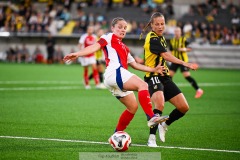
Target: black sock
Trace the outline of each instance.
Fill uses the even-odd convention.
[[[158,128],[158,125],[154,126],[156,127],[150,128],[150,134],[152,134],[156,135],[156,132]],[[161,116],[162,115],[162,111],[158,110],[159,109],[155,109],[152,111],[156,114],[159,114]]]
[[[196,81],[194,80],[195,79],[190,76],[186,77],[185,77],[188,82],[193,86],[195,90],[198,90],[199,88],[199,86],[198,86]]]
[[[184,116],[185,114],[176,109],[175,109],[170,113],[169,118],[166,122],[167,125],[171,125],[170,124]]]
[[[99,72],[99,78],[101,83],[103,83],[103,73],[101,72]]]
[[[89,79],[90,81],[93,77],[93,73],[91,73],[89,77]]]

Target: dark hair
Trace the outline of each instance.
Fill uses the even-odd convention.
[[[112,26],[114,27],[115,25],[118,21],[123,21],[121,20],[125,21],[125,19],[121,17],[117,17],[113,19],[111,25]]]
[[[141,33],[139,39],[140,37],[140,41],[142,37],[145,32],[150,25],[152,22],[153,24],[153,19],[159,17],[164,17],[164,15],[163,14],[159,12],[154,12],[156,13],[153,13],[149,21],[143,29]]]

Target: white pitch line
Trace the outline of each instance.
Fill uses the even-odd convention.
[[[213,87],[218,86],[216,87],[221,86],[240,86],[240,83],[199,83],[199,86],[206,87]],[[190,86],[190,87],[192,86],[188,83],[176,83],[177,86],[184,87]]]
[[[77,81],[0,81],[0,84],[81,84],[81,82]]]
[[[73,140],[61,139],[43,138],[27,137],[10,136],[0,136],[0,138],[12,139],[16,139],[33,140],[37,140],[50,141],[63,142],[80,143],[94,144],[98,144],[109,145],[109,143],[105,142],[86,141],[80,140]],[[158,148],[175,149],[189,150],[202,151],[219,152],[236,153],[240,153],[240,151],[236,150],[226,150],[216,149],[200,148],[194,148],[182,147],[166,146],[158,146]],[[147,145],[135,144],[131,144],[132,146],[143,147],[147,147]]]
[[[0,81],[0,84],[76,84],[81,85],[81,82],[77,81]],[[199,83],[199,85],[204,86],[239,86],[240,84],[240,83],[234,82],[236,83],[232,83],[228,82],[230,83]],[[192,86],[188,83],[178,83],[176,82],[177,85],[180,86],[184,87],[187,86]]]
[[[63,81],[27,81],[0,81],[0,84],[80,84],[77,86],[67,86],[43,87],[14,87],[10,88],[8,87],[0,88],[0,91],[24,91],[41,90],[67,90],[78,89],[82,89],[83,87],[79,82]],[[203,87],[208,87],[225,86],[240,86],[240,83],[200,83],[199,85]],[[178,83],[176,84],[180,87],[190,87],[192,86],[188,83]]]
[[[10,91],[14,90],[16,91],[31,90],[67,90],[78,89],[78,90],[84,87],[74,86],[59,86],[57,87],[22,87],[6,88],[0,88],[0,91]]]

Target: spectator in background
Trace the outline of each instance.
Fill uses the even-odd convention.
[[[233,45],[240,45],[240,34],[235,31],[234,32],[231,39]]]
[[[52,64],[54,61],[53,57],[55,49],[54,50],[55,44],[55,40],[52,36],[51,33],[49,33],[47,38],[45,42],[46,47],[47,51],[47,62],[48,64]]]
[[[34,63],[44,63],[44,56],[42,51],[39,47],[38,45],[37,45],[32,55],[32,59]]]
[[[127,20],[127,31],[126,29],[127,34],[132,33],[132,24],[130,20]]]
[[[29,50],[26,46],[26,44],[23,44],[22,47],[17,54],[17,62],[20,63],[22,62],[22,60],[26,63],[30,62],[30,55]]]
[[[11,46],[6,52],[7,54],[7,61],[10,62],[15,62],[16,61],[17,53],[15,49],[13,49],[15,48]]]
[[[42,24],[41,22],[42,30],[43,32],[47,32],[47,26],[48,26],[50,21],[50,17],[48,11],[45,11],[43,16],[42,19]]]
[[[221,0],[221,2],[220,6],[222,10],[226,10],[227,9],[227,5],[225,1],[226,0]]]
[[[191,23],[190,22],[186,22],[184,26],[183,27],[183,31],[184,35],[187,39],[192,37],[192,31],[193,27]]]
[[[176,27],[176,20],[172,19],[168,20],[168,24],[167,22],[165,33],[171,36],[171,37],[174,36],[174,31]]]
[[[136,21],[132,21],[132,29],[131,33],[134,34],[138,35],[142,32],[141,31],[138,26],[138,23]]]
[[[64,0],[64,8],[67,8],[65,9],[70,10],[71,8],[71,6],[74,1],[75,0]]]
[[[54,53],[54,57],[53,57],[54,59],[54,63],[57,63],[62,64],[62,60],[64,56],[64,54],[60,45],[59,45],[55,51]]]
[[[30,27],[30,31],[34,33],[35,31],[36,26],[38,21],[37,12],[35,11],[33,11],[29,19],[28,23]]]
[[[64,8],[63,11],[60,16],[60,19],[64,21],[64,25],[66,25],[69,20],[70,20],[71,16],[68,9],[66,8]]]
[[[150,9],[150,8],[148,4],[147,0],[143,0],[140,7],[144,13],[148,13],[147,14],[151,12]]]

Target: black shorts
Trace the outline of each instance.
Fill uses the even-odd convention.
[[[150,96],[154,95],[152,94],[158,91],[163,91],[164,96],[165,100],[165,101],[169,101],[172,98],[180,93],[182,93],[181,91],[171,79],[169,76],[154,76],[150,77],[145,77],[144,79],[148,84],[148,85]]]
[[[105,61],[103,60],[96,60],[97,64],[97,65],[101,65],[101,64],[105,65]]]
[[[169,68],[171,70],[175,72],[179,69],[177,68],[180,68],[181,72],[189,71],[189,68],[179,64],[172,63]]]

